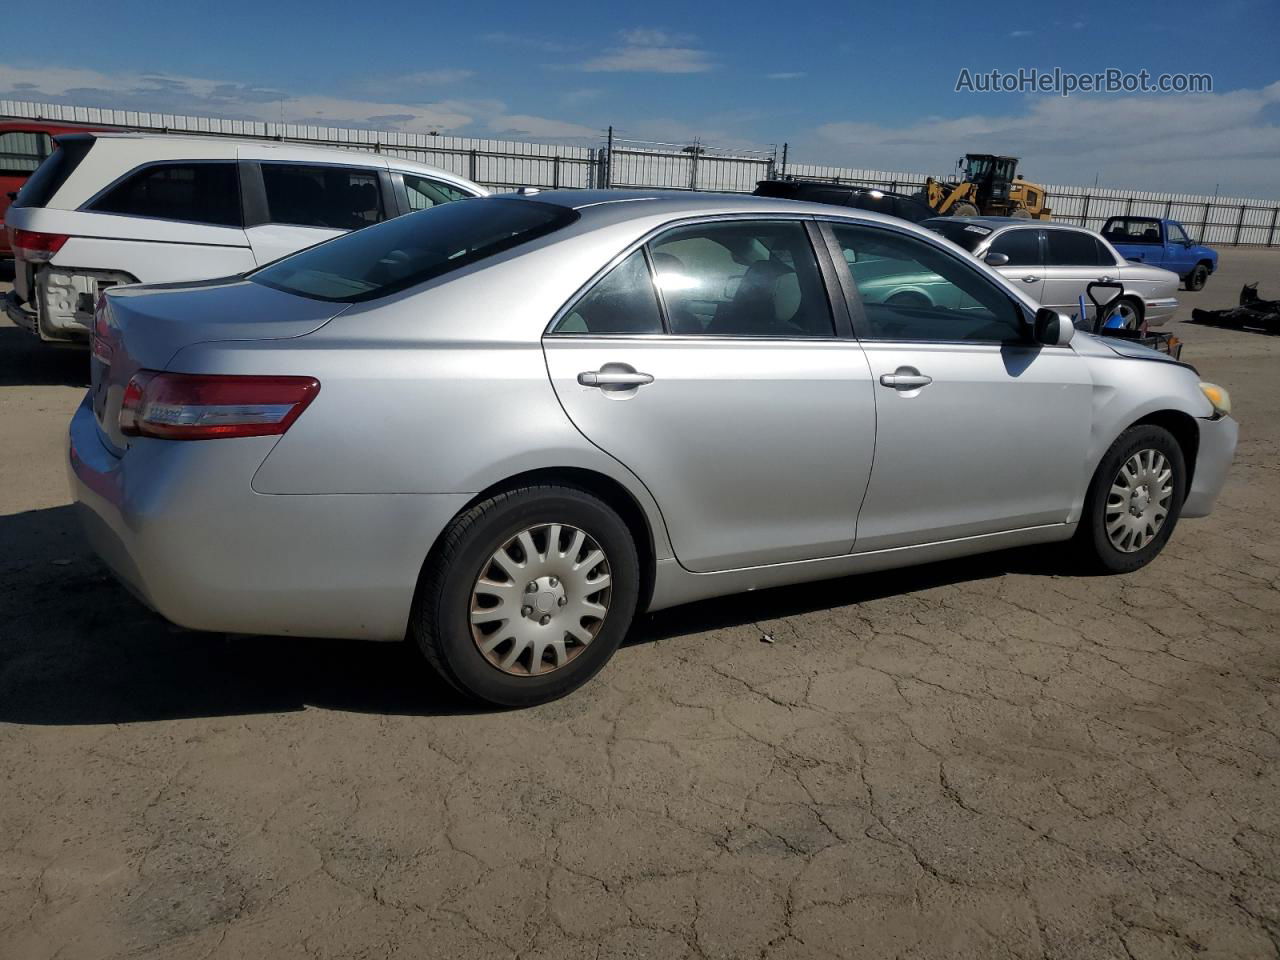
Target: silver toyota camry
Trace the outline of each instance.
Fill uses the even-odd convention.
[[[619,646],[635,615],[707,597],[1059,540],[1104,571],[1129,572],[1152,560],[1181,518],[1207,515],[1222,485],[1238,438],[1226,393],[1162,354],[1081,333],[958,246],[927,230],[870,212],[763,198],[608,191],[480,198],[436,207],[329,241],[237,279],[111,289],[98,304],[92,348],[92,387],[70,425],[70,473],[85,528],[98,553],[125,584],[162,615],[191,629],[413,641],[449,681],[472,697],[509,706],[561,697],[593,676]],[[930,276],[938,298],[896,303],[871,294],[894,276]]]

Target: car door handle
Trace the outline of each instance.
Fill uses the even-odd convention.
[[[1021,278],[1022,282],[1027,283],[1031,283],[1040,281],[1040,277],[1032,275],[1028,275]]]
[[[885,386],[901,390],[917,389],[928,385],[933,382],[931,377],[917,373],[896,373],[894,374],[883,374],[880,378],[880,383]]]
[[[581,385],[591,387],[636,387],[652,383],[654,379],[653,375],[634,371],[601,370],[581,372],[577,375],[577,382]]]
[[[1106,283],[1110,283],[1115,282],[1115,278],[1111,276],[1104,276],[1097,278],[1097,282]]]

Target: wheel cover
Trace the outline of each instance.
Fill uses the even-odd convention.
[[[1138,328],[1139,318],[1138,311],[1130,304],[1126,302],[1121,302],[1111,310],[1108,316],[1108,320],[1116,317],[1120,318],[1124,328],[1132,330]]]
[[[526,677],[541,676],[563,668],[580,656],[598,635],[606,619],[611,599],[611,573],[608,559],[599,544],[583,530],[567,524],[538,524],[524,529],[500,546],[482,567],[471,592],[469,617],[473,639],[487,662],[507,674]]]
[[[1121,467],[1115,478],[1108,494],[1104,517],[1105,528],[1110,542],[1118,550],[1125,553],[1137,552],[1147,546],[1161,530],[1167,520],[1174,492],[1172,467],[1163,453],[1154,449],[1144,449],[1132,455]]]

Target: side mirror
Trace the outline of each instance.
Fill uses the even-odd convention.
[[[983,261],[987,264],[994,267],[1004,266],[1009,263],[1009,259],[1008,255],[998,252],[988,252]]]
[[[1076,329],[1071,321],[1057,312],[1049,308],[1041,307],[1035,314],[1033,330],[1033,339],[1039,344],[1054,346],[1064,346],[1070,343]]]

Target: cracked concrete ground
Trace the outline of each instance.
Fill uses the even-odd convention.
[[[1191,362],[1233,391],[1243,444],[1215,516],[1181,525],[1163,557],[1131,577],[1065,577],[1051,553],[1013,553],[706,603],[648,618],[597,681],[562,702],[518,713],[477,712],[456,700],[401,646],[191,635],[167,627],[106,578],[72,525],[62,465],[62,430],[80,395],[81,360],[39,352],[15,329],[0,326],[0,929],[0,958],[176,957],[706,958],[1265,958],[1280,954],[1280,445],[1280,338],[1177,324]],[[1278,295],[1276,252],[1224,250],[1224,272],[1183,304],[1230,305],[1247,279]]]

